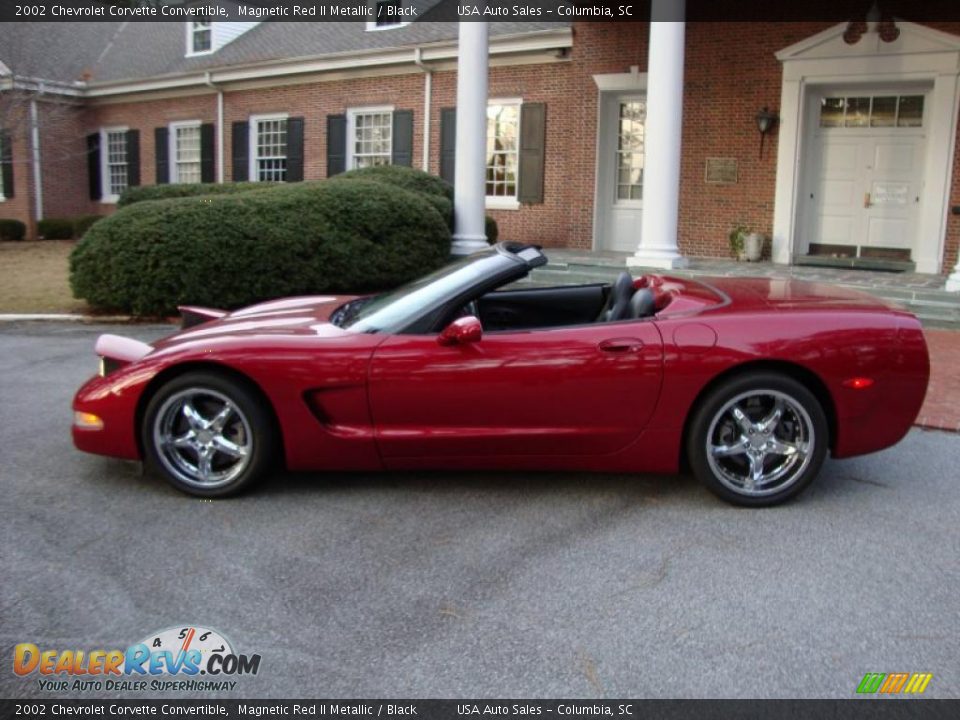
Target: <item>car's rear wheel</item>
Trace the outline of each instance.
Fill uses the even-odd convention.
[[[175,487],[185,492],[202,497],[221,497],[236,493],[261,477],[270,466],[276,445],[276,434],[271,417],[260,399],[246,387],[228,377],[206,372],[191,372],[175,378],[160,388],[148,403],[141,432],[142,442],[149,465]]]
[[[776,505],[796,496],[810,484],[819,472],[826,455],[829,431],[825,414],[816,397],[801,383],[785,375],[765,372],[734,377],[710,392],[701,402],[691,423],[687,444],[688,459],[695,476],[716,495],[731,503],[755,507]]]

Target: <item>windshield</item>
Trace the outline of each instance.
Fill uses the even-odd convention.
[[[492,249],[453,262],[434,272],[387,293],[354,301],[337,312],[341,316],[334,319],[335,324],[359,332],[397,331],[425,312],[435,308],[486,278],[490,278],[503,271],[503,259]]]

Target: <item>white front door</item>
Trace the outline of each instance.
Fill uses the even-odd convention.
[[[604,94],[601,100],[600,123],[600,136],[598,144],[597,211],[596,239],[598,249],[634,252],[639,246],[643,203],[645,96],[636,94]]]
[[[919,208],[922,192],[925,139],[923,128],[923,94],[864,94],[822,97],[813,122],[811,153],[807,159],[807,178],[808,210],[803,234],[805,243],[800,252],[843,256],[908,259],[916,249]]]

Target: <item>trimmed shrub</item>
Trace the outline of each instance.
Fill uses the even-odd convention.
[[[22,241],[26,234],[26,226],[23,222],[13,219],[4,219],[0,218],[0,240],[5,241]]]
[[[167,184],[129,187],[122,192],[117,204],[118,208],[148,200],[157,200],[208,195],[230,194],[255,190],[261,190],[272,187],[279,187],[279,183],[251,182],[232,182],[223,184],[201,183]]]
[[[69,218],[46,218],[39,221],[37,225],[38,235],[41,239],[53,240],[70,239],[74,238],[74,221]]]
[[[443,215],[452,231],[453,223],[453,188],[444,180],[428,173],[405,166],[385,165],[351,170],[330,179],[337,182],[359,180],[376,182],[394,186],[422,194]]]
[[[71,284],[76,297],[86,299],[93,307],[149,315],[170,314],[178,304],[188,303],[232,308],[283,295],[376,290],[396,286],[444,264],[450,253],[450,234],[445,220],[423,196],[398,187],[357,179],[351,182],[298,183],[252,192],[134,203],[97,223],[78,244],[71,257]]]
[[[74,232],[74,236],[79,238],[83,236],[91,226],[103,218],[105,216],[97,215],[85,215],[73,218]]]
[[[437,176],[410,167],[394,165],[384,165],[351,170],[336,176],[331,179],[340,180],[347,180],[358,179],[385,183],[397,186],[411,191],[444,197],[452,202],[454,196],[452,187],[444,180]]]

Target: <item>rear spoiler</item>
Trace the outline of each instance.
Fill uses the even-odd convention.
[[[177,306],[182,318],[181,323],[181,329],[187,329],[209,321],[218,319],[224,317],[227,313],[227,311],[196,306]]]

